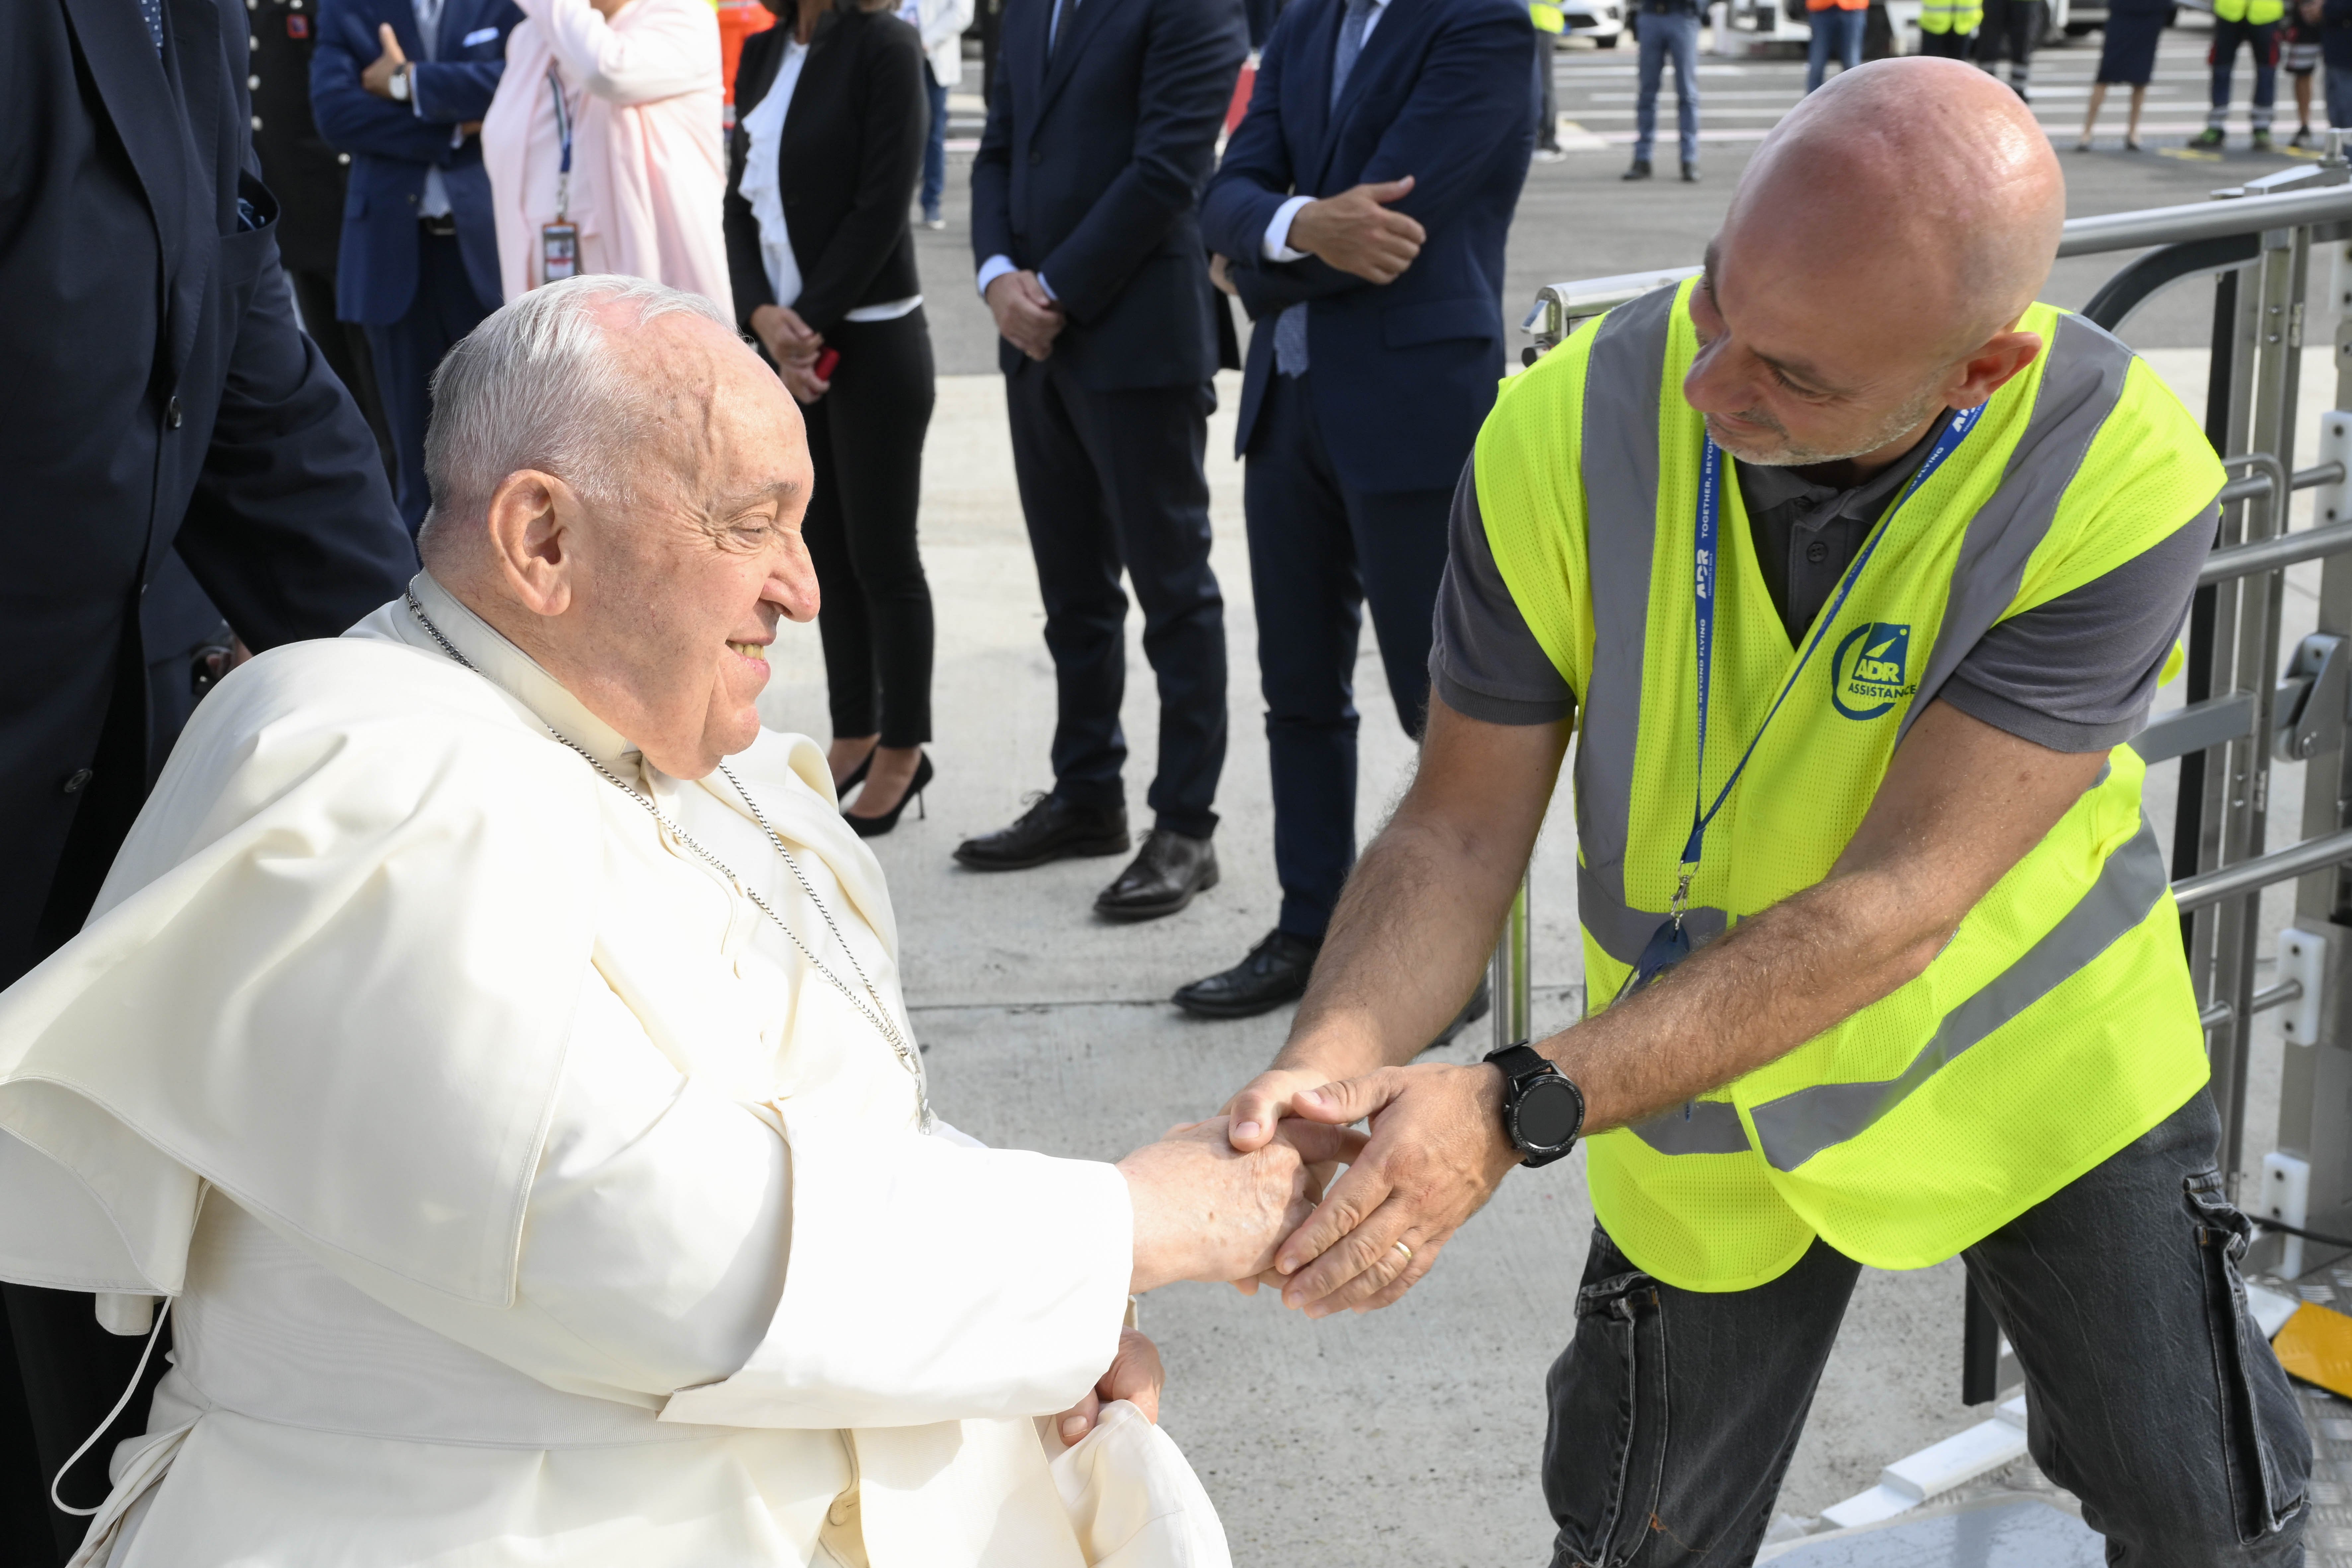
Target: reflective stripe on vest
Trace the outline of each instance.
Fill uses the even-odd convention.
[[[2051,833],[1977,905],[1921,977],[1713,1096],[1589,1142],[1588,1169],[1597,1214],[1637,1265],[1685,1289],[1737,1289],[1776,1277],[1820,1235],[1850,1257],[1886,1268],[1929,1265],[1977,1240],[2162,1121],[2205,1081],[2204,1048],[2158,850],[2138,808],[2143,763],[2126,746]],[[2036,306],[2022,323],[2046,344],[2035,363],[1996,395],[1976,433],[1896,518],[1824,643],[1741,779],[1692,890],[1691,929],[1700,941],[1821,879],[1851,837],[1906,729],[1992,625],[2099,577],[2200,516],[2222,480],[2218,462],[2177,399],[2120,342],[2081,320]],[[1478,440],[1475,479],[1490,542],[1516,603],[1580,700],[1575,795],[1589,1006],[1610,998],[1665,910],[1695,785],[1688,566],[1701,422],[1678,394],[1695,349],[1685,289],[1656,291],[1586,328],[1507,387]],[[1726,487],[1709,789],[1745,742],[1794,656],[1763,584],[1737,485]]]
[[[1937,35],[1955,33],[1965,36],[1976,32],[1981,25],[1983,13],[1981,0],[1923,0],[1917,23],[1924,33]]]
[[[2284,14],[2284,0],[2213,0],[2213,13],[2218,19],[2233,23],[2244,22],[2259,26],[2278,22]]]

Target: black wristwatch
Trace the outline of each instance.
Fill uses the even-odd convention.
[[[1532,1167],[1544,1165],[1568,1155],[1580,1137],[1585,1114],[1585,1100],[1577,1086],[1524,1040],[1487,1054],[1484,1060],[1498,1067],[1507,1078],[1502,1112],[1505,1131],[1523,1156],[1522,1164]]]

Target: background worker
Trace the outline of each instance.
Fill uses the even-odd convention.
[[[2280,58],[2279,25],[2284,10],[2283,0],[2213,0],[2213,32],[2208,58],[2211,74],[2210,104],[2206,129],[2189,142],[2190,147],[2210,150],[2223,145],[2225,120],[2231,104],[2235,58],[2242,45],[2252,54],[2254,74],[2253,95],[2251,111],[2252,146],[2261,152],[2271,146],[2277,65]]]
[[[2137,132],[2148,84],[2152,80],[2158,47],[2171,8],[2171,0],[2111,0],[2103,36],[2101,55],[2077,151],[2091,149],[2094,129],[2109,85],[2129,84],[2131,90],[2125,144],[2126,151],[2141,151]]]
[[[1238,425],[1274,808],[1274,855],[1283,894],[1276,928],[1235,965],[1181,987],[1172,1000],[1197,1015],[1234,1018],[1265,1012],[1299,997],[1356,851],[1358,713],[1353,679],[1364,612],[1370,608],[1396,715],[1407,734],[1419,738],[1427,705],[1429,627],[1444,563],[1450,490],[1503,372],[1505,333],[1499,292],[1508,226],[1529,164],[1532,125],[1524,107],[1528,13],[1507,0],[1294,0],[1263,55],[1250,107],[1202,200],[1202,235],[1254,321]],[[1465,983],[1451,1017],[1423,1045],[1484,1010]]]
[[[946,167],[944,142],[948,121],[948,95],[962,80],[962,34],[972,23],[975,10],[974,0],[904,0],[897,14],[918,30],[926,58],[925,79],[929,117],[920,187],[921,221],[928,229],[938,230],[945,227],[942,207]]]
[[[2289,146],[2305,150],[2313,144],[2311,112],[2314,97],[2314,79],[2323,61],[2321,28],[2323,0],[2296,0],[2284,17],[2282,49],[2284,67],[2292,78],[2299,124]]]
[[[2222,471],[2193,419],[2130,350],[2081,319],[2036,303],[2063,226],[2063,185],[2043,131],[2006,90],[1959,62],[1913,58],[1865,65],[1801,104],[1750,161],[1701,278],[1615,310],[1507,384],[1462,486],[1435,655],[1432,725],[1412,789],[1353,878],[1287,1046],[1232,1103],[1236,1145],[1254,1148],[1285,1111],[1339,1124],[1370,1115],[1373,1141],[1276,1259],[1286,1301],[1317,1314],[1397,1300],[1517,1163],[1555,1159],[1584,1136],[1596,1223],[1571,1345],[1552,1369],[1545,1480],[1563,1563],[1744,1563],[1756,1549],[1860,1267],[1921,1268],[1959,1253],[2018,1352],[2029,1390],[2031,1454],[2127,1564],[2299,1563],[2310,1453],[2295,1396],[2244,1306],[2236,1269],[2252,1226],[2224,1196],[2203,1039],[2161,853],[2141,814],[2137,730],[2210,545]],[[1588,1021],[1475,1066],[1404,1065],[1482,966],[1549,802],[1573,724]]]
[[[1856,69],[1862,60],[1868,0],[1806,0],[1810,33],[1806,89],[1809,94],[1822,86],[1829,62],[1833,56],[1845,70]]]
[[[2352,129],[2352,0],[2322,0],[2320,31],[2325,77],[2324,89],[2329,123],[2334,128]]]
[[[395,489],[401,514],[412,536],[421,526],[431,500],[423,465],[430,374],[448,349],[501,300],[496,230],[478,129],[505,68],[509,32],[522,17],[510,0],[320,0],[310,82],[313,114],[326,142],[349,156],[352,198],[344,205],[337,277],[337,316],[364,331],[396,461]]]
[[[1919,54],[1934,58],[1969,58],[1975,49],[1977,34],[1983,19],[1983,0],[1923,0],[1918,20],[1921,35]]]
[[[2005,53],[2010,62],[2010,84],[2020,100],[2029,100],[2031,60],[2033,50],[2046,26],[2047,13],[2045,0],[1984,0],[1983,24],[1979,29],[1976,59],[1987,73],[1991,73]]]
[[[1203,458],[1214,372],[1234,354],[1230,312],[1210,284],[1198,207],[1247,44],[1241,0],[1036,0],[1006,9],[986,127],[971,169],[972,237],[979,289],[998,324],[1016,476],[1038,577],[1059,695],[1051,791],[1007,827],[962,842],[954,858],[970,869],[1009,871],[1066,857],[1123,854],[1129,845],[1124,788],[1125,573],[1144,614],[1143,645],[1161,706],[1150,836],[1093,907],[1108,919],[1141,920],[1176,913],[1217,879],[1213,801],[1227,743],[1224,603],[1209,559],[1212,539]],[[1526,51],[1520,51],[1513,98],[1526,116]]]
[[[1636,138],[1631,165],[1622,178],[1632,182],[1652,177],[1657,102],[1665,65],[1672,61],[1677,95],[1678,142],[1682,180],[1694,184],[1697,178],[1699,97],[1696,80],[1696,56],[1701,18],[1697,0],[1643,0],[1634,18],[1638,32],[1638,87],[1636,110]]]

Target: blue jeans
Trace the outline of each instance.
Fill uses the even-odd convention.
[[[1696,12],[1654,13],[1644,10],[1638,16],[1639,72],[1634,159],[1651,160],[1655,138],[1657,100],[1667,58],[1671,57],[1675,73],[1677,101],[1680,159],[1684,164],[1696,165],[1698,156],[1697,118],[1699,101],[1696,84],[1696,62],[1700,20]]]
[[[2311,1450],[2294,1393],[2247,1309],[2239,1267],[2252,1224],[2226,1200],[2214,1162],[2221,1124],[2204,1090],[2135,1142],[1964,1251],[1965,1265],[2016,1351],[2026,1384],[2029,1453],[2043,1473],[2082,1499],[2084,1521],[2108,1538],[2108,1562],[2137,1568],[2292,1568],[2300,1564]],[[1714,1294],[1681,1289],[1648,1277],[1597,1226],[1575,1310],[1574,1339],[1551,1370],[1544,1486],[1559,1531],[1555,1568],[1729,1568],[1753,1560],[1861,1267],[1819,1240],[1790,1270],[1757,1288]]]
[[[945,133],[947,127],[947,88],[939,82],[927,59],[924,69],[930,112],[930,121],[924,159],[920,195],[921,209],[926,221],[939,216],[945,182]]]
[[[1845,10],[1834,7],[1808,12],[1811,35],[1806,87],[1808,93],[1822,86],[1832,50],[1846,70],[1855,69],[1860,65],[1867,12],[1863,9]]]

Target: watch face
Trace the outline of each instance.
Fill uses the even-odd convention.
[[[1580,1109],[1575,1090],[1563,1079],[1547,1076],[1528,1085],[1517,1103],[1515,1125],[1523,1146],[1538,1151],[1557,1148],[1573,1139],[1579,1131]]]

